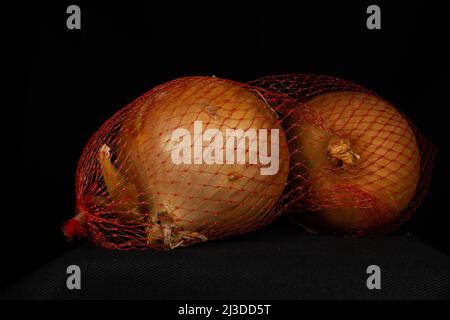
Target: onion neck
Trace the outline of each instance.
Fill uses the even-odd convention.
[[[361,157],[352,150],[351,145],[349,141],[345,139],[337,138],[339,139],[331,139],[327,147],[327,152],[328,158],[332,165],[339,168],[354,164],[354,162]]]

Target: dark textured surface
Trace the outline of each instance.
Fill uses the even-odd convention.
[[[54,260],[2,292],[3,297],[12,299],[256,299],[450,299],[450,257],[410,236],[394,235],[362,239],[348,239],[319,235],[307,235],[293,225],[277,223],[265,229],[237,238],[206,243],[192,247],[165,252],[147,251],[130,251],[126,252],[110,251],[88,245],[82,245]],[[82,290],[68,290],[66,286],[66,267],[72,264],[80,265],[82,273]],[[366,285],[366,267],[372,264],[381,266],[381,290],[367,290]]]

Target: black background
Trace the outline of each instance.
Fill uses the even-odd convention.
[[[24,5],[17,23],[25,26],[25,36],[20,38],[23,57],[19,63],[26,68],[25,86],[15,105],[20,114],[20,121],[14,124],[14,135],[20,138],[18,160],[11,170],[15,177],[9,187],[11,194],[8,202],[15,204],[8,209],[2,233],[6,250],[1,283],[10,282],[73,246],[65,241],[60,229],[63,222],[73,216],[75,207],[74,180],[77,161],[87,140],[105,120],[120,108],[156,85],[185,75],[211,75],[243,82],[267,75],[290,73],[328,74],[364,85],[390,101],[409,116],[426,137],[437,146],[439,152],[429,195],[411,221],[402,228],[401,232],[410,232],[439,248],[449,252],[448,182],[450,177],[448,149],[449,66],[447,45],[449,34],[442,2],[376,2],[382,10],[382,30],[366,29],[366,7],[374,2],[298,1],[294,4],[271,4],[232,2],[203,3],[133,4],[126,2],[94,4],[83,1],[54,4]],[[66,25],[66,7],[71,4],[81,5],[82,30],[67,30]]]

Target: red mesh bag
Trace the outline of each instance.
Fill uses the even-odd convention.
[[[63,226],[67,237],[84,236],[96,244],[111,249],[171,249],[209,240],[244,233],[264,226],[285,211],[289,211],[292,218],[308,230],[356,236],[390,231],[408,219],[423,199],[428,187],[435,150],[406,116],[384,100],[363,87],[332,77],[300,74],[267,77],[244,84],[208,77],[186,77],[158,86],[134,101],[110,118],[89,141],[80,159],[76,175],[77,215]]]
[[[293,75],[271,76],[252,81],[247,84],[260,88],[269,102],[284,99],[289,103],[275,104],[288,141],[290,153],[290,173],[286,190],[281,201],[289,211],[293,220],[312,232],[323,232],[356,236],[390,231],[408,219],[423,199],[428,187],[435,152],[434,148],[404,114],[380,97],[361,86],[329,76],[295,74]]]
[[[283,211],[279,201],[287,180],[289,167],[289,153],[286,139],[279,119],[264,97],[264,90],[212,77],[186,77],[158,86],[134,101],[111,117],[88,142],[79,161],[76,177],[77,215],[63,226],[67,237],[84,236],[97,245],[113,249],[170,249],[208,240],[244,233],[261,227],[269,223]]]

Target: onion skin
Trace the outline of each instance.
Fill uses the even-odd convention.
[[[276,212],[272,209],[281,195],[287,179],[289,166],[289,158],[287,142],[281,127],[273,113],[261,98],[237,84],[212,77],[185,77],[177,80],[143,98],[129,115],[122,126],[119,160],[123,163],[129,180],[133,182],[145,203],[143,213],[150,216],[148,229],[149,245],[157,245],[162,241],[165,248],[213,238],[218,238],[250,231],[268,223],[276,217]],[[276,175],[260,175],[261,164],[186,164],[174,165],[170,156],[175,143],[171,141],[171,133],[178,128],[183,128],[193,132],[194,121],[203,121],[203,131],[210,129],[219,129],[225,136],[225,129],[279,129],[279,169]]]
[[[135,185],[127,181],[124,176],[117,169],[111,161],[110,148],[105,144],[103,144],[98,155],[98,160],[101,166],[102,176],[104,182],[113,208],[112,213],[117,217],[122,219],[133,220],[139,218],[139,215],[136,209],[136,205],[139,200],[139,194]],[[106,199],[99,199],[103,202],[107,202]]]
[[[397,220],[408,205],[415,194],[420,175],[420,155],[414,132],[404,117],[392,106],[380,98],[370,94],[346,91],[322,94],[307,102],[303,111],[293,114],[288,121],[293,127],[290,133],[295,139],[290,142],[291,160],[294,175],[307,179],[306,195],[298,200],[304,203],[307,210],[294,210],[293,220],[313,232],[319,232],[343,234],[353,234],[379,231],[387,228]]]

